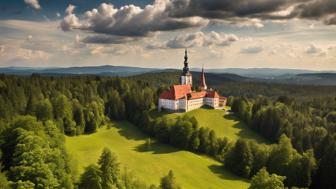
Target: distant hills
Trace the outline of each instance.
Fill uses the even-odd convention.
[[[214,84],[218,84],[229,81],[252,82],[258,82],[277,83],[286,84],[309,85],[336,85],[336,71],[318,71],[294,69],[284,69],[262,68],[249,68],[245,69],[241,68],[226,68],[224,69],[206,69],[207,80]],[[46,68],[18,67],[10,67],[0,68],[0,73],[19,75],[29,75],[36,73],[43,75],[91,75],[114,76],[118,76],[123,77],[154,73],[163,72],[174,72],[178,73],[180,69],[170,69],[148,68],[137,67],[119,66],[103,65],[105,66],[68,67],[64,67],[60,68],[56,67]],[[200,69],[192,69],[195,81],[200,77]]]
[[[328,73],[336,73],[335,71],[317,71],[298,69],[285,69],[265,68],[225,68],[223,69],[208,69],[205,71],[212,73],[229,73],[247,77],[256,78],[267,79],[284,78],[289,77],[295,75],[301,74]],[[200,71],[200,69],[195,69],[195,71]]]
[[[75,67],[53,68],[40,68],[18,67],[14,67],[0,68],[0,73],[19,75],[30,75],[33,73],[38,73],[44,75],[44,74],[49,75],[95,75],[118,76],[128,76],[140,74],[150,72],[154,72],[159,69],[149,68],[132,67],[122,66],[114,66],[106,65],[104,66],[97,66]]]

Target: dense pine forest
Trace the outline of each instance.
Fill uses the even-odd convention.
[[[104,149],[96,164],[89,165],[79,179],[74,178],[76,171],[64,146],[64,135],[71,136],[95,133],[98,128],[107,124],[112,120],[128,120],[156,140],[192,152],[209,156],[223,163],[223,169],[227,169],[239,176],[251,179],[251,189],[270,188],[318,188],[331,189],[336,187],[336,180],[334,172],[336,168],[336,140],[335,136],[336,126],[336,87],[323,86],[306,86],[254,83],[222,78],[222,82],[208,77],[208,84],[218,90],[222,95],[229,96],[228,102],[233,112],[251,128],[269,140],[271,144],[259,144],[253,141],[242,139],[233,142],[225,138],[218,137],[214,131],[200,126],[194,117],[183,116],[175,119],[154,116],[158,95],[171,84],[176,82],[176,72],[148,74],[126,78],[95,76],[62,76],[56,77],[34,74],[30,76],[20,76],[0,75],[0,151],[1,165],[0,184],[5,188],[127,188],[180,188],[172,171],[162,178],[159,186],[147,186],[129,173],[121,171],[117,156],[112,149]]]

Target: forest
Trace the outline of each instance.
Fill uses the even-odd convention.
[[[155,111],[158,95],[171,84],[175,82],[170,72],[165,74],[143,75],[126,78],[95,76],[43,76],[36,74],[29,76],[0,75],[0,150],[1,165],[0,184],[6,188],[152,188],[180,188],[172,171],[162,178],[159,186],[146,186],[140,181],[129,174],[120,171],[117,155],[105,148],[96,164],[88,166],[78,180],[74,178],[73,169],[64,145],[64,135],[71,136],[94,133],[100,127],[112,120],[127,120],[158,141],[199,154],[207,155],[223,163],[225,168],[242,177],[252,179],[250,189],[267,188],[320,188],[329,189],[336,187],[336,178],[332,171],[336,169],[336,142],[335,138],[336,124],[336,87],[302,86],[229,81],[214,85],[222,95],[229,96],[228,101],[234,113],[252,129],[269,140],[271,144],[260,144],[242,138],[234,142],[218,137],[214,131],[199,126],[195,118],[186,116],[173,119],[152,116],[151,112]]]

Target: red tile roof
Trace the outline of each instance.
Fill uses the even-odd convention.
[[[160,94],[160,99],[164,99],[175,100],[188,97],[188,99],[194,99],[207,97],[210,98],[215,98],[226,99],[226,98],[221,96],[215,91],[207,91],[209,92],[204,91],[196,92],[192,92],[191,87],[191,85],[173,85],[171,89]]]
[[[173,85],[173,88],[175,99],[179,99],[190,93],[192,93],[191,86],[192,85],[187,84],[189,85]]]
[[[210,98],[219,98],[220,97],[218,93],[215,91],[210,91],[207,93],[207,97]]]
[[[175,99],[174,94],[172,91],[165,91],[161,93],[159,98],[162,99]]]
[[[201,91],[199,92],[194,92],[190,93],[190,99],[204,98],[206,95],[206,91]]]
[[[173,85],[171,89],[168,91],[166,91],[162,93],[161,92],[160,99],[166,99],[175,100],[180,99],[186,97],[186,95],[192,93],[191,86],[192,85]]]

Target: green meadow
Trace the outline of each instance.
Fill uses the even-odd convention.
[[[226,137],[230,140],[236,140],[239,138],[249,139],[257,141],[259,143],[267,143],[269,142],[253,131],[245,124],[241,121],[232,113],[227,113],[223,110],[219,110],[202,108],[185,113],[168,113],[164,112],[160,113],[152,112],[152,116],[164,116],[172,118],[176,118],[182,116],[186,114],[190,116],[194,116],[198,120],[200,127],[207,127],[215,131],[217,137]],[[228,111],[231,108],[227,107]]]
[[[210,188],[215,189],[219,188],[238,189],[247,189],[249,184],[248,181],[234,175],[224,169],[221,163],[210,158],[198,155],[190,152],[179,150],[173,147],[159,143],[154,143],[149,150],[145,146],[146,135],[133,125],[127,122],[115,122],[110,128],[104,127],[99,129],[98,133],[73,137],[66,137],[66,147],[72,158],[72,162],[77,165],[79,173],[83,172],[84,167],[92,163],[96,163],[104,147],[107,147],[117,154],[121,165],[131,171],[141,180],[148,184],[154,184],[158,185],[161,177],[167,174],[170,169],[173,170],[179,184],[185,189],[206,189]],[[234,132],[229,129],[223,129],[222,131],[228,130],[232,136],[239,137],[239,132]],[[202,118],[202,124],[208,118]],[[227,122],[236,123],[233,120]],[[240,130],[238,127],[233,130]],[[197,112],[191,112],[196,115]]]

